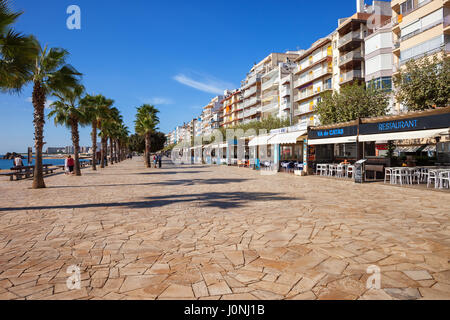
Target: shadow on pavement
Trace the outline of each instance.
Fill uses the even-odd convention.
[[[277,193],[261,192],[235,192],[225,193],[213,192],[211,193],[189,194],[185,194],[166,196],[161,196],[147,197],[145,201],[122,202],[102,203],[94,203],[71,205],[38,206],[22,207],[0,208],[0,211],[38,210],[55,209],[72,209],[103,208],[114,207],[135,208],[153,208],[162,207],[178,203],[198,202],[200,207],[213,207],[223,209],[239,208],[244,206],[251,201],[263,202],[268,201],[302,200],[298,198],[283,196]]]

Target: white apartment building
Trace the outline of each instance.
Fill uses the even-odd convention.
[[[221,101],[223,100],[223,96],[215,96],[210,102],[210,103],[203,108],[203,112],[201,117],[202,119],[202,135],[207,136],[212,134],[213,129],[219,126],[220,113],[221,107]]]
[[[290,119],[291,112],[290,85],[290,75],[297,65],[288,57],[285,62],[279,62],[278,65],[271,68],[269,67],[267,72],[261,77],[262,82],[261,87],[261,111],[263,119],[270,116],[282,119]],[[299,55],[298,53],[289,53],[291,58]]]
[[[318,121],[315,115],[315,108],[320,100],[320,94],[325,91],[333,90],[333,51],[332,44],[333,34],[316,41],[312,46],[301,54],[296,60],[297,66],[294,71],[293,82],[293,124],[302,123],[309,125],[317,125]]]

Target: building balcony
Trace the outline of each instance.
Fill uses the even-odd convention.
[[[284,111],[285,110],[289,110],[290,108],[290,102],[288,101],[282,101],[280,104],[280,109]]]
[[[362,52],[359,50],[354,50],[356,51],[351,51],[340,57],[339,62],[339,66],[340,68],[348,65],[354,62],[354,61],[358,61],[359,62],[363,60]]]
[[[249,89],[244,92],[244,98],[246,98],[250,96],[251,96],[257,92],[257,87],[253,87]]]
[[[363,74],[361,70],[351,70],[351,71],[344,73],[342,73],[340,79],[340,83],[341,85],[355,80],[363,80],[364,78]]]
[[[259,101],[260,100],[256,97],[254,97],[250,99],[245,101],[244,104],[244,108],[246,108],[254,105],[258,103]]]
[[[285,97],[290,95],[290,88],[288,88],[284,86],[282,88],[281,86],[280,93],[280,97]]]
[[[263,82],[261,89],[263,91],[271,88],[275,86],[278,86],[278,82],[276,81],[277,79],[278,78],[274,77],[269,80],[265,82]]]
[[[244,113],[244,118],[252,117],[253,116],[260,113],[262,109],[254,107],[256,108],[252,108],[248,110],[245,110]]]
[[[311,82],[319,78],[332,73],[333,72],[331,67],[325,67],[327,68],[323,68],[321,72],[317,73],[310,74],[307,76],[303,78],[300,78],[295,81],[294,82],[294,88],[296,88],[300,87],[305,84],[309,82]]]
[[[279,102],[272,102],[272,103],[265,105],[262,106],[261,109],[263,113],[269,112],[278,111],[279,108],[278,103]]]
[[[346,51],[353,47],[357,47],[360,46],[360,45],[363,40],[361,36],[360,32],[350,32],[338,40],[338,49],[341,51]]]
[[[294,69],[293,73],[296,74],[301,73],[299,72],[304,72],[323,62],[327,61],[331,62],[332,60],[332,54],[327,54],[327,55],[315,61],[311,60],[307,63],[307,66],[302,68],[301,64],[297,64],[299,65]]]

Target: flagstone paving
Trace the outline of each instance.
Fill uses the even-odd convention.
[[[166,162],[163,169],[144,169],[141,159],[137,158],[95,172],[85,168],[82,177],[56,175],[46,178],[47,190],[32,190],[30,181],[0,181],[0,299],[282,299],[450,299],[450,193],[394,187],[377,183],[358,185],[348,181],[287,175],[263,176],[252,170],[233,167],[173,166]],[[381,271],[381,289],[366,289],[367,267],[377,265]],[[80,266],[80,289],[69,290],[65,282],[69,279],[68,266]]]

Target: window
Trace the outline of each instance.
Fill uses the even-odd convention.
[[[400,14],[405,15],[407,14],[414,9],[414,0],[408,0],[404,2],[400,5]]]
[[[375,79],[374,79],[368,82],[367,85],[368,88],[380,89],[384,91],[392,91],[392,78],[390,77],[383,77]]]

